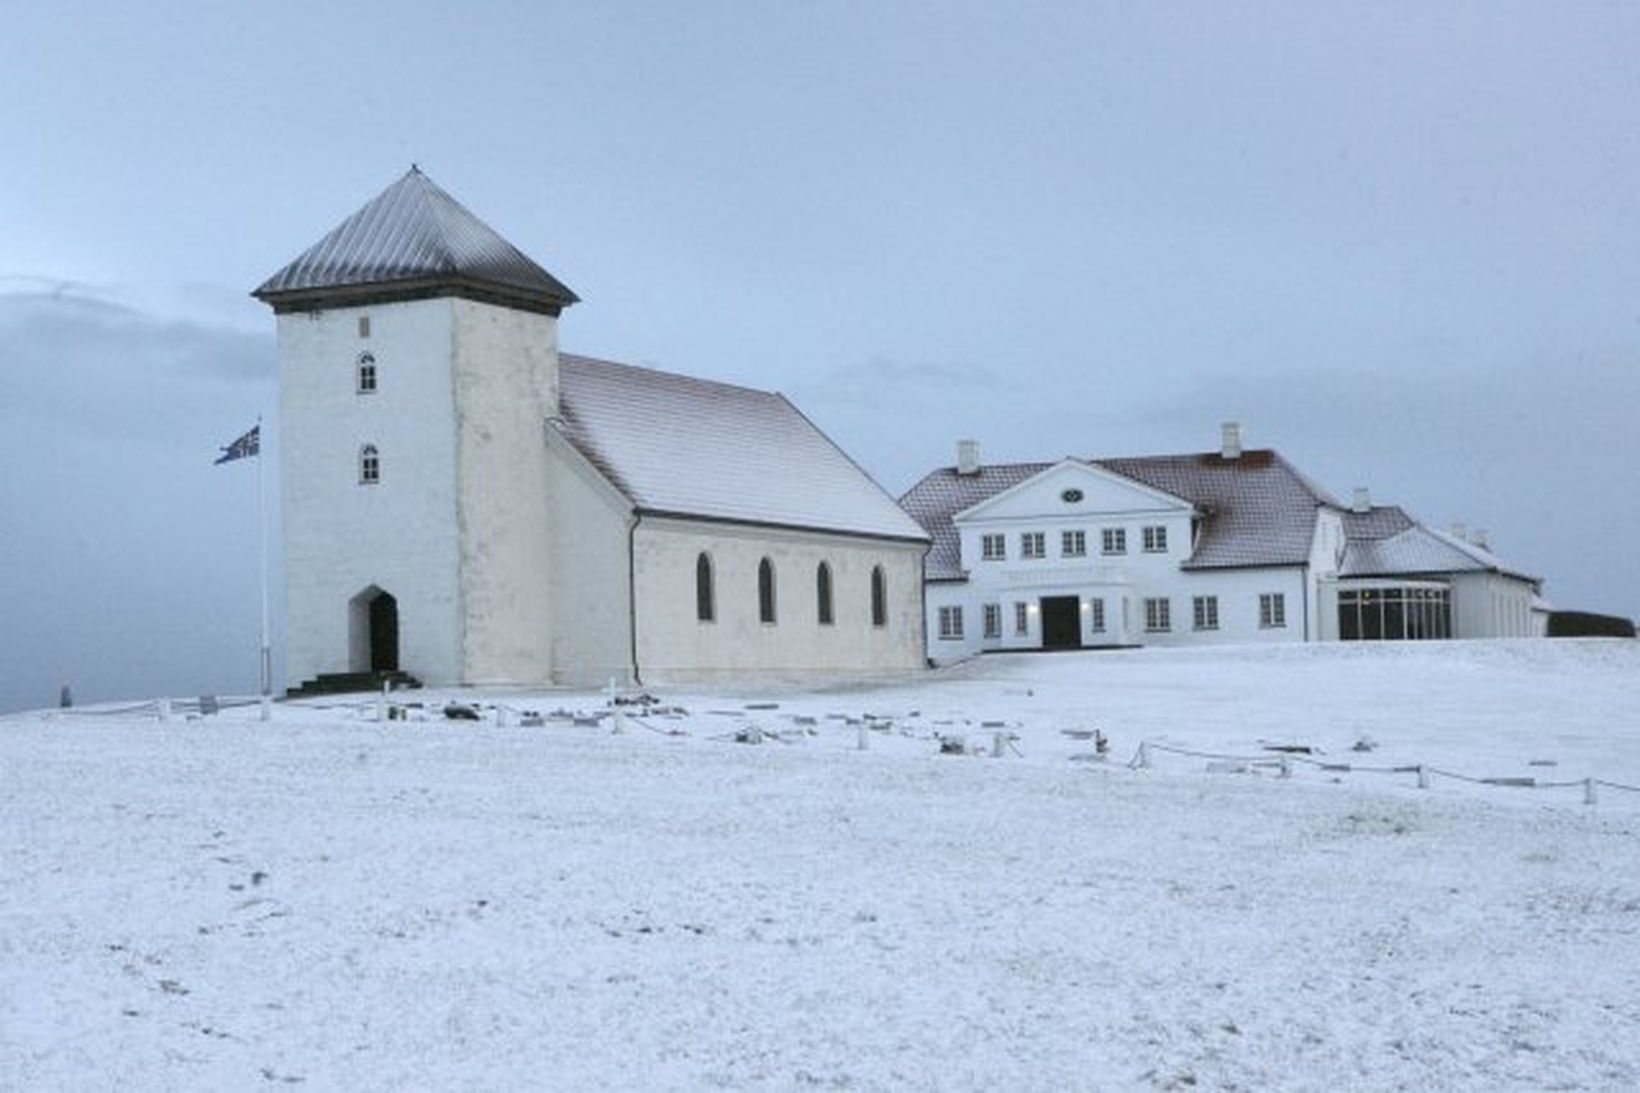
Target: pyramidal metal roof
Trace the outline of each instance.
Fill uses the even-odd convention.
[[[575,293],[479,219],[414,166],[404,175],[259,286],[252,294],[282,312],[451,295],[483,300],[554,315],[579,299]]]

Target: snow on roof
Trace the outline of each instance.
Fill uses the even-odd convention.
[[[1365,513],[1347,510],[1342,513],[1347,542],[1339,573],[1340,577],[1380,577],[1471,572],[1493,572],[1538,583],[1541,579],[1512,568],[1490,550],[1462,538],[1423,525],[1398,506],[1375,506]]]
[[[640,511],[922,541],[926,533],[856,464],[783,396],[774,393],[563,353],[560,358],[561,412],[565,435]]]
[[[1342,577],[1398,576],[1421,574],[1447,574],[1469,572],[1493,572],[1537,583],[1539,579],[1511,567],[1490,551],[1452,535],[1409,521],[1409,526],[1397,533],[1381,538],[1350,538],[1338,573]]]
[[[1203,521],[1194,553],[1185,566],[1194,569],[1303,564],[1309,559],[1317,507],[1338,503],[1272,450],[1248,450],[1232,461],[1217,452],[1149,457],[1087,460],[1091,464],[1193,503],[1201,512]],[[951,516],[1056,465],[1048,462],[983,465],[975,475],[959,475],[952,466],[932,471],[900,499],[900,504],[933,536],[934,544],[927,559],[927,576],[932,579],[962,579],[959,538]]]
[[[1349,540],[1370,540],[1385,539],[1403,532],[1414,526],[1416,522],[1398,506],[1374,506],[1364,513],[1348,509],[1342,513],[1344,529]]]
[[[552,314],[577,301],[576,294],[442,190],[415,166],[411,170],[258,287],[252,294],[280,310],[303,309],[324,302],[358,302],[438,292],[489,299]]]

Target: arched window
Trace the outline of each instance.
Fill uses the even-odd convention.
[[[830,625],[834,623],[833,612],[832,574],[828,563],[823,561],[818,564],[816,575],[817,603],[817,614],[819,625]]]
[[[377,484],[380,480],[380,459],[378,450],[374,444],[366,444],[359,451],[359,480],[361,484]]]
[[[361,394],[374,393],[377,389],[377,378],[376,361],[372,353],[366,352],[360,354],[357,360],[357,392]]]
[[[715,619],[713,568],[710,557],[707,553],[703,552],[698,555],[695,576],[697,617],[698,621],[709,622]]]
[[[758,570],[758,596],[760,621],[767,624],[776,623],[776,600],[775,573],[773,565],[769,558],[765,557],[760,562]]]
[[[886,579],[881,566],[874,566],[871,575],[871,616],[873,626],[880,627],[886,626],[887,618],[887,610]]]

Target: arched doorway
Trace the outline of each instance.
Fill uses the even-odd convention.
[[[399,626],[397,600],[393,595],[373,585],[350,600],[350,670],[384,672],[399,670]]]

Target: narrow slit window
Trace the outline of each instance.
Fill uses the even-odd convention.
[[[760,622],[773,625],[776,621],[776,597],[775,572],[773,564],[769,558],[765,557],[760,562],[758,570],[758,597]]]
[[[696,594],[697,620],[703,622],[714,622],[715,610],[713,568],[709,554],[703,552],[697,557],[696,572]]]
[[[872,569],[871,580],[871,606],[872,624],[876,627],[887,626],[886,580],[882,567],[877,566]]]
[[[833,612],[832,573],[828,563],[821,561],[816,570],[817,616],[820,625],[832,625],[834,621]]]

